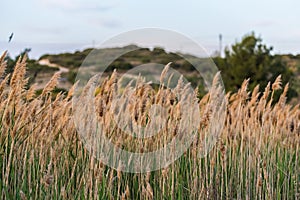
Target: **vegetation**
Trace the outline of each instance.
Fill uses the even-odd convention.
[[[69,53],[60,54],[56,55],[44,55],[39,59],[48,59],[52,63],[71,68],[77,68],[81,66],[86,58],[91,52],[95,59],[93,59],[94,63],[84,63],[85,66],[94,65],[102,65],[102,59],[108,57],[113,57],[124,52],[129,51],[115,60],[108,67],[107,71],[111,73],[114,69],[123,70],[128,70],[133,68],[133,67],[147,63],[153,63],[168,64],[171,60],[174,64],[174,68],[180,69],[184,71],[193,71],[194,69],[192,65],[186,61],[180,56],[176,54],[172,53],[167,53],[164,49],[156,47],[152,50],[145,48],[140,48],[134,45],[131,45],[119,48],[94,49],[92,53],[92,49],[87,49],[81,52],[77,51],[73,54]]]
[[[274,93],[281,88],[281,78],[277,77],[273,83],[266,86],[261,95],[257,86],[249,97],[248,87],[252,82],[248,80],[243,81],[241,88],[235,93],[226,96],[228,102],[225,124],[217,144],[207,156],[202,158],[198,156],[201,149],[201,143],[204,134],[208,133],[212,110],[216,108],[211,102],[217,89],[213,89],[200,100],[199,105],[202,114],[196,139],[186,153],[179,159],[167,168],[148,173],[133,174],[127,173],[107,167],[88,153],[78,135],[72,119],[72,98],[74,90],[74,85],[65,96],[59,92],[53,101],[51,94],[57,83],[60,74],[56,73],[40,94],[36,94],[34,85],[25,90],[28,81],[25,77],[26,69],[26,59],[22,58],[17,62],[12,74],[6,76],[0,83],[0,171],[1,199],[8,199],[298,199],[300,194],[300,167],[299,149],[300,141],[300,111],[299,106],[292,106],[286,103],[286,95],[289,87],[286,85],[277,103],[272,104]],[[136,123],[145,123],[149,105],[156,103],[162,105],[169,105],[170,110],[169,117],[170,126],[175,126],[178,118],[181,114],[178,110],[179,102],[173,99],[171,91],[160,86],[158,92],[151,92],[147,83],[141,83],[136,86],[136,95],[131,104],[133,117]],[[114,122],[111,117],[112,103],[116,93],[117,74],[115,73],[100,86],[101,90],[96,93],[95,98],[98,119],[106,121],[106,129],[113,130],[109,136],[118,145],[138,151],[142,150],[133,138],[123,134],[112,126]],[[147,151],[159,144],[157,139],[143,142],[143,151]],[[176,134],[175,129],[167,129],[161,132],[158,137],[167,139]],[[3,76],[6,66],[3,55],[0,60],[0,76]],[[178,88],[184,87],[179,84]]]
[[[51,67],[46,65],[40,65],[36,60],[32,59],[28,59],[27,62],[27,69],[26,77],[30,78],[29,79],[27,87],[34,83],[36,78],[39,73],[52,73],[52,74],[59,70],[59,69],[55,67]],[[32,50],[30,49],[25,49],[23,52],[14,59],[9,56],[6,56],[5,59],[7,63],[7,67],[6,67],[4,75],[10,74],[14,71],[16,64],[22,56],[28,55],[28,53]]]
[[[269,82],[274,82],[277,76],[281,75],[283,84],[290,82],[291,86],[287,96],[289,100],[300,95],[300,56],[286,55],[273,55],[273,48],[263,43],[262,39],[252,33],[245,36],[238,42],[225,50],[225,58],[215,57],[213,59],[220,71],[227,91],[237,92],[244,80],[250,78],[249,85],[249,89],[253,90],[256,85],[260,84],[260,93],[266,87]],[[203,86],[203,81],[200,74],[194,69],[193,65],[178,54],[166,52],[164,49],[157,47],[151,50],[147,48],[140,48],[133,45],[120,48],[97,49],[93,51],[93,63],[85,62],[84,66],[100,65],[103,63],[102,58],[110,57],[124,51],[130,51],[113,61],[107,68],[106,72],[112,73],[115,68],[122,73],[135,67],[147,63],[155,63],[166,64],[171,61],[174,69],[178,70],[188,78],[193,86],[199,86],[200,96],[202,97],[205,93]],[[77,68],[80,67],[85,58],[92,50],[88,49],[81,52],[78,51],[73,54],[69,53],[54,55],[44,55],[40,59],[48,59],[52,62],[70,68],[69,74],[66,76],[71,83],[74,83],[76,76]],[[278,101],[281,90],[274,93],[274,101]],[[190,59],[202,61],[201,59],[191,55],[184,55]],[[97,57],[101,59],[97,61]]]
[[[112,62],[106,69],[105,73],[111,74],[116,68],[121,74],[137,66],[142,65],[148,63],[157,63],[165,65],[172,61],[172,67],[177,70],[186,75],[190,80],[193,87],[197,87],[201,83],[203,82],[200,74],[196,72],[192,64],[177,54],[173,53],[167,53],[164,49],[157,47],[151,50],[147,48],[140,48],[134,45],[130,45],[121,48],[117,48],[95,49],[92,52],[92,49],[87,49],[81,52],[77,51],[74,54],[70,53],[66,53],[55,55],[44,55],[38,60],[47,59],[52,63],[69,68],[70,69],[68,73],[62,74],[69,82],[74,83],[76,78],[78,68],[81,66],[83,67],[96,66],[103,66],[103,58],[112,58],[116,55],[122,54],[122,52],[128,52],[119,57]],[[85,60],[90,52],[92,54],[88,56],[93,56],[93,59]]]
[[[53,63],[63,66],[66,66],[71,68],[73,67],[77,68],[81,66],[82,62],[86,57],[92,50],[93,49],[87,49],[81,52],[79,51],[77,51],[74,53],[65,53],[57,55],[47,55],[49,54],[43,55],[40,59],[40,60],[45,59],[49,59],[50,62]]]
[[[236,44],[232,45],[231,49],[226,48],[225,53],[225,57],[223,58],[218,57],[214,59],[217,65],[222,72],[224,83],[227,91],[232,91],[236,92],[241,85],[244,79],[251,78],[249,83],[249,87],[252,91],[256,85],[260,84],[261,88],[265,88],[270,81],[272,82],[275,81],[276,77],[281,74],[282,78],[283,84],[289,82],[292,76],[292,70],[288,67],[288,63],[284,62],[283,57],[278,55],[273,56],[272,53],[273,47],[268,47],[263,43],[261,38],[257,37],[253,33],[244,37],[241,42],[237,42]],[[295,96],[295,92],[293,90],[294,94],[290,93],[289,97]]]

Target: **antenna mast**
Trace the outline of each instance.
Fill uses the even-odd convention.
[[[222,34],[219,34],[219,56],[222,57]]]

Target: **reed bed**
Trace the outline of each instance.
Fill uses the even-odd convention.
[[[263,93],[259,93],[259,85],[252,91],[248,91],[247,87],[250,80],[245,80],[239,91],[235,93],[226,95],[227,105],[224,126],[216,144],[207,156],[202,157],[198,155],[201,150],[201,141],[209,123],[213,120],[210,116],[214,106],[211,102],[214,90],[212,90],[200,100],[193,99],[199,106],[201,113],[197,138],[183,155],[168,167],[148,173],[127,173],[107,167],[93,156],[85,147],[76,130],[73,119],[72,99],[76,85],[71,88],[67,94],[60,93],[54,96],[52,91],[58,83],[59,74],[54,75],[40,95],[35,94],[35,84],[26,90],[28,80],[26,76],[26,57],[19,59],[12,74],[5,75],[5,53],[0,60],[0,115],[1,119],[0,128],[0,173],[1,199],[189,199],[300,199],[300,161],[299,157],[300,131],[300,112],[299,105],[291,106],[286,101],[286,94],[288,90],[288,85],[282,86],[280,76],[266,87]],[[113,109],[112,103],[117,92],[118,75],[115,71],[112,76],[105,80],[95,93],[95,102],[97,106],[97,119],[103,122],[107,135],[117,146],[133,151],[144,152],[159,148],[163,142],[168,142],[176,133],[176,120],[180,119],[180,101],[176,100],[172,91],[164,87],[159,87],[158,91],[151,90],[149,84],[141,82],[136,85],[133,101],[128,104],[130,114],[129,118],[134,123],[143,125],[147,123],[147,114],[152,104],[166,105],[170,108],[167,113],[169,117],[168,128],[164,129],[156,138],[140,141],[131,136],[125,134],[113,125],[111,114]],[[278,102],[273,102],[274,92],[283,92]]]

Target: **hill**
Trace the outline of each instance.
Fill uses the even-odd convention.
[[[158,63],[164,65],[169,64],[167,63],[172,62],[172,68],[177,70],[185,76],[194,86],[198,85],[201,81],[201,76],[188,61],[183,58],[180,53],[167,52],[163,49],[158,47],[152,49],[146,48],[141,48],[137,46],[133,45],[118,48],[92,49],[88,49],[81,51],[77,51],[73,53],[67,53],[52,55],[47,54],[40,57],[39,62],[43,61],[47,61],[52,64],[66,68],[69,70],[67,73],[62,73],[62,76],[68,80],[69,82],[73,83],[76,77],[77,71],[79,67],[106,66],[107,60],[115,60],[111,63],[110,63],[105,72],[110,73],[116,68],[119,73],[123,73],[137,66],[150,63]],[[184,57],[189,57],[189,59],[200,59],[190,55],[184,55]],[[115,56],[123,53],[124,52],[128,52],[119,57],[115,59]],[[88,55],[90,59],[86,59]]]
[[[116,68],[118,72],[123,73],[135,67],[148,63],[159,63],[165,65],[170,62],[173,62],[172,67],[182,73],[193,86],[196,86],[203,83],[200,75],[189,62],[182,57],[183,54],[179,53],[168,52],[161,48],[157,47],[152,49],[139,47],[134,45],[129,45],[129,46],[114,48],[96,49],[94,50],[90,48],[82,51],[77,51],[73,53],[65,53],[53,55],[45,54],[38,60],[48,60],[50,63],[69,69],[62,74],[63,79],[73,84],[76,77],[77,71],[80,66],[87,67],[97,65],[104,65],[107,60],[115,60],[107,67],[106,72],[110,73]],[[300,94],[300,55],[295,56],[293,55],[275,55],[274,58],[279,61],[280,65],[285,66],[292,73],[292,77],[287,80],[290,84],[290,92],[289,96],[294,97]],[[201,59],[191,55],[184,55],[185,58],[193,59],[202,61]],[[115,59],[112,58],[116,55],[122,54],[122,52],[129,52]],[[223,77],[223,81],[230,81],[228,77]],[[299,99],[292,100],[296,103]],[[212,60],[217,61],[217,57]],[[89,59],[85,60],[88,55]],[[227,70],[222,68],[221,70]]]
[[[152,49],[139,47],[134,45],[130,45],[128,46],[115,48],[93,49],[89,48],[82,51],[77,51],[72,53],[50,54],[46,54],[42,56],[37,60],[29,60],[27,65],[28,71],[27,75],[30,79],[29,84],[37,83],[37,88],[42,89],[45,85],[57,71],[61,72],[61,76],[58,87],[64,90],[68,90],[75,81],[79,67],[85,68],[88,72],[89,67],[98,66],[108,66],[105,72],[109,75],[115,68],[121,74],[138,66],[150,63],[158,63],[164,65],[172,61],[172,67],[178,71],[195,87],[199,86],[199,91],[203,93],[204,92],[203,81],[200,74],[194,69],[193,65],[184,58],[194,61],[201,62],[206,60],[203,58],[198,58],[192,55],[182,54],[179,52],[174,53],[165,51],[163,48],[157,47]],[[287,79],[290,84],[289,98],[299,96],[300,92],[300,55],[274,55],[273,57],[293,75]],[[222,63],[226,59],[218,57],[213,58],[221,71],[222,77],[225,84],[232,81],[230,77],[226,76],[226,64]],[[13,67],[17,59],[8,58],[8,73],[13,72]],[[299,97],[293,99],[294,104],[299,103]],[[108,60],[114,60],[111,63],[107,64]],[[115,55],[122,55],[115,58]],[[219,66],[221,60],[221,64],[224,66]],[[244,79],[250,77],[241,77]],[[226,88],[228,91],[232,89]]]

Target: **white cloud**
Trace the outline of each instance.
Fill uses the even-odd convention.
[[[55,34],[53,35],[61,34],[65,32],[66,32],[67,28],[65,27],[50,27],[29,25],[27,25],[23,27],[23,30],[27,31],[29,33],[47,34]]]
[[[260,21],[254,22],[253,25],[257,27],[262,27],[264,28],[278,25],[278,22],[271,20],[262,20]]]
[[[78,0],[73,1],[73,2],[70,0],[42,0],[41,2],[46,6],[55,7],[59,7],[64,8],[71,9],[75,7],[76,3],[75,4],[73,3],[77,1],[78,4]]]
[[[99,26],[107,28],[117,28],[122,26],[122,25],[121,21],[113,19],[93,19],[88,21],[93,25]]]
[[[39,2],[42,2],[44,6],[55,8],[62,9],[66,11],[106,11],[111,9],[115,7],[117,5],[113,3],[107,4],[100,3],[99,1],[95,0],[42,0]]]

